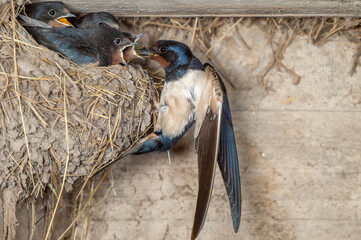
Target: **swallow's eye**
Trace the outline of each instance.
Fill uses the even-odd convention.
[[[53,9],[48,12],[48,13],[50,16],[54,16],[56,12],[55,13],[55,9],[54,11]]]
[[[162,53],[166,53],[167,52],[167,48],[163,46],[164,47],[160,47],[159,51]]]
[[[120,38],[116,38],[114,41],[114,42],[116,45],[120,45],[121,41]]]
[[[103,22],[99,22],[98,25],[100,26],[104,26],[104,23]]]

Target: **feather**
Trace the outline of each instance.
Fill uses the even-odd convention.
[[[214,114],[210,108],[204,119],[203,123],[196,141],[197,142],[198,158],[198,178],[199,182],[197,203],[196,208],[191,240],[193,240],[197,237],[201,230],[205,221],[210,200],[214,181],[215,171],[215,167],[217,156],[219,142],[221,109],[220,108],[218,114]]]
[[[214,71],[212,75],[216,78],[219,83],[223,93],[222,109],[221,118],[221,127],[219,145],[219,149],[217,159],[224,183],[228,194],[231,210],[232,219],[233,223],[234,231],[237,232],[239,227],[241,215],[241,191],[240,178],[236,145],[233,128],[230,108],[225,87],[223,81],[212,66],[206,63],[206,71]]]
[[[53,28],[52,26],[43,22],[27,16],[20,14],[19,13],[18,17],[20,24],[24,26],[25,27],[32,27],[49,28]]]

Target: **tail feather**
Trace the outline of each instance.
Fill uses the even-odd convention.
[[[103,165],[99,168],[96,171],[92,176],[93,177],[103,170],[108,167],[127,156],[132,154],[136,155],[143,154],[156,151],[161,152],[167,151],[168,150],[177,143],[181,136],[174,138],[167,137],[162,134],[163,133],[158,132],[154,132],[149,135],[141,139],[131,147],[118,156],[117,158]]]

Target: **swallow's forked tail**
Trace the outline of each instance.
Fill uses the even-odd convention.
[[[121,154],[115,159],[103,165],[98,169],[96,171],[92,176],[92,177],[96,175],[103,170],[108,167],[125,157],[131,154],[137,155],[152,152],[163,152],[168,150],[173,146],[174,146],[181,136],[174,138],[167,137],[162,134],[163,133],[158,132],[154,132],[141,139],[128,149]]]

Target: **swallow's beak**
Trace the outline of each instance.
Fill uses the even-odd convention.
[[[66,26],[69,26],[74,27],[67,19],[67,18],[72,17],[77,17],[74,14],[68,13],[67,14],[56,19],[57,22]]]
[[[138,41],[140,37],[144,35],[143,33],[137,35],[131,34],[133,33],[124,32],[123,33],[130,41],[134,42],[134,43]]]
[[[134,43],[130,41],[130,40],[126,38],[127,39],[125,39],[119,44],[124,47],[121,49],[123,50],[128,47],[131,46],[135,45],[134,44]]]
[[[139,52],[134,49],[134,46],[132,49],[132,53],[137,57],[143,59],[144,59],[144,55],[143,57]]]
[[[125,56],[124,55],[123,50],[120,50],[121,58],[122,61],[121,61],[120,65],[126,66],[127,67],[128,66],[128,62],[125,60]]]
[[[158,56],[160,56],[157,53],[151,50],[145,48],[141,48],[143,49],[140,49],[137,51],[136,52],[138,56],[143,57]]]
[[[135,36],[135,38],[134,43],[138,41],[140,37],[141,37],[145,34],[143,33],[141,33]]]
[[[144,59],[143,57],[139,55],[139,53],[135,51],[134,46],[135,45],[134,42],[132,46],[130,46],[126,47],[123,51],[123,58],[127,64],[132,60],[137,58]]]
[[[129,61],[127,61],[127,54],[124,53],[126,53],[128,48],[133,48],[134,50],[134,43],[129,40],[128,38],[124,38],[121,43],[119,43],[120,48],[119,48],[117,52],[119,53],[118,58],[120,58],[120,63],[118,63],[124,66],[128,66],[127,65]]]

